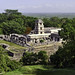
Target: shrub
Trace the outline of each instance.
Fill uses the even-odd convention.
[[[45,41],[42,39],[41,38],[40,43],[43,43]]]
[[[39,52],[37,53],[39,54],[26,52],[23,54],[23,55],[22,59],[19,61],[23,63],[23,65],[29,65],[42,64],[47,64],[48,62],[48,57],[45,51],[41,51]]]
[[[48,57],[46,52],[45,51],[41,51],[39,52],[38,53],[38,58],[39,64],[47,64],[48,62]]]
[[[24,63],[22,64],[24,65],[31,65],[36,64],[37,58],[37,54],[35,53],[31,53],[25,52],[23,55],[22,59],[19,61]]]
[[[51,63],[55,65],[57,67],[62,68],[71,67],[75,67],[75,42],[73,41],[71,42],[69,42],[62,47],[64,48],[59,48],[57,52],[53,55],[50,57]]]

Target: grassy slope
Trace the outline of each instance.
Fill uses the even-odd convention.
[[[50,66],[36,65],[32,66],[26,66],[22,67],[18,70],[10,72],[5,73],[4,75],[35,75],[33,74],[38,75],[75,75],[75,70],[73,69],[55,69]]]
[[[17,45],[13,43],[2,40],[0,40],[0,43],[8,44],[10,46],[9,49],[10,50],[14,51],[15,50],[20,50],[21,48],[21,50],[26,48],[19,45]]]

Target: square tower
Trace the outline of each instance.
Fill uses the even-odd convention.
[[[34,33],[37,34],[44,34],[44,28],[43,21],[40,19],[39,19],[35,21],[35,27],[34,31],[35,29]]]

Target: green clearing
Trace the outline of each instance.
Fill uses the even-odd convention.
[[[8,72],[2,75],[75,75],[75,70],[73,69],[56,69],[51,66],[38,65],[34,65],[32,66],[24,66],[19,69],[14,71]]]

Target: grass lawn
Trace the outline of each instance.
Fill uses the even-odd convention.
[[[51,66],[47,66],[39,65],[35,65],[31,66],[24,66],[17,70],[5,73],[4,75],[75,75],[75,70],[73,69],[55,69]]]

